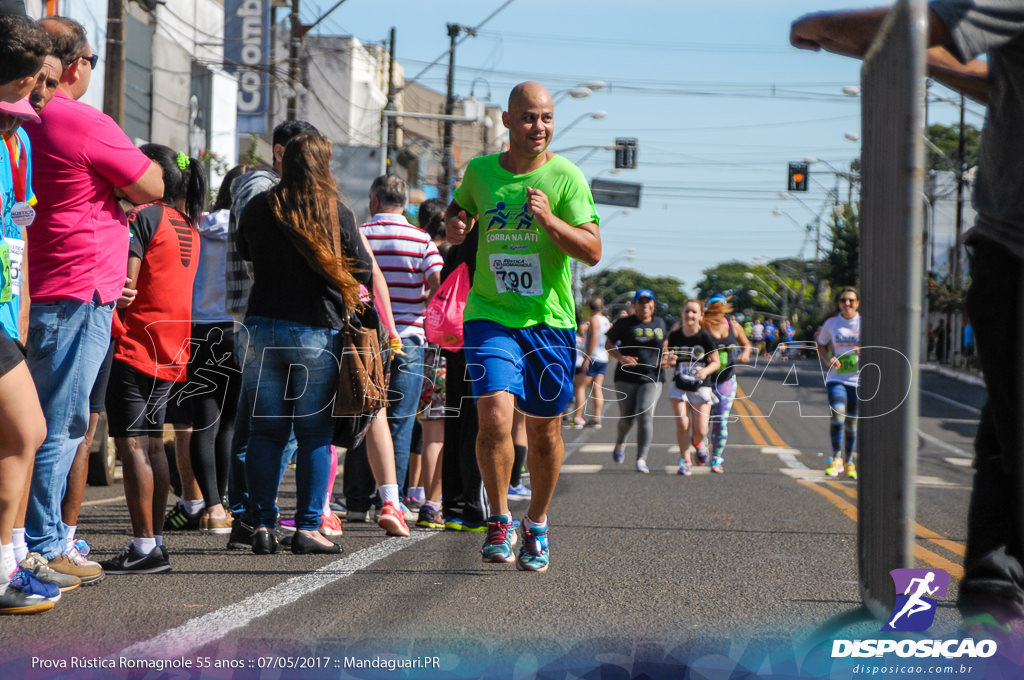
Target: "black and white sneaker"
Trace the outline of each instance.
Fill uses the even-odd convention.
[[[148,555],[144,555],[135,549],[133,542],[129,541],[120,554],[109,560],[102,562],[101,565],[107,574],[150,574],[166,572],[171,570],[166,549],[162,546],[156,546]]]

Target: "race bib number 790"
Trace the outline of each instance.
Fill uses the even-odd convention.
[[[499,254],[490,254],[490,266],[495,276],[496,288],[498,293],[512,292],[528,296],[540,296],[543,292],[543,287],[539,254],[534,253],[530,254],[515,255]]]

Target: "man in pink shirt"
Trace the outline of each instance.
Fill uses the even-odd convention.
[[[118,191],[137,204],[159,199],[164,189],[160,167],[140,152],[112,119],[89,105],[76,101],[86,92],[98,60],[78,22],[56,16],[40,22],[52,40],[54,51],[64,68],[56,94],[41,115],[41,122],[24,126],[33,143],[34,178],[38,201],[35,221],[27,230],[29,287],[31,302],[27,349],[29,365],[47,421],[47,438],[36,454],[26,521],[26,538],[31,551],[39,553],[54,570],[80,577],[83,585],[102,581],[103,570],[65,545],[67,527],[62,523],[60,510],[69,469],[88,424],[90,392],[109,344],[113,308],[125,285],[129,237],[126,218],[117,201]]]

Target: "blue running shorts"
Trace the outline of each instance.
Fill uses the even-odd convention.
[[[553,417],[563,413],[572,396],[574,364],[576,350],[574,329],[553,328],[543,323],[526,328],[509,328],[489,320],[477,319],[464,323],[464,339],[468,376],[475,397],[491,392],[506,391],[517,396],[517,406],[527,414],[542,417]]]

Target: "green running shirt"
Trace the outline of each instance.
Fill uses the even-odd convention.
[[[541,167],[527,174],[515,175],[502,168],[496,154],[475,158],[469,163],[462,184],[455,190],[454,199],[467,213],[477,218],[476,237],[480,239],[474,281],[468,297],[463,320],[486,319],[510,328],[524,328],[543,323],[555,328],[574,328],[576,324],[569,256],[559,249],[526,208],[528,204],[526,188],[531,187],[545,191],[554,215],[574,227],[599,220],[589,185],[580,169],[557,154]]]

